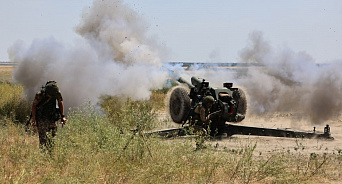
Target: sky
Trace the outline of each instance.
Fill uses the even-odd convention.
[[[263,0],[254,1],[250,0],[243,1],[233,0],[226,1],[214,0],[209,1],[197,0],[182,1],[178,0],[169,1],[161,0],[157,1],[147,0],[127,0],[123,2],[135,11],[147,22],[146,26],[149,36],[154,38],[162,46],[166,48],[167,55],[164,59],[169,62],[240,62],[239,56],[248,43],[249,36],[254,30],[262,33],[264,38],[275,48],[289,47],[296,52],[304,52],[311,56],[316,63],[328,63],[342,59],[342,0],[289,0],[285,1]],[[18,39],[28,44],[37,39],[43,39],[51,37],[66,44],[72,44],[81,36],[74,30],[81,22],[83,10],[88,9],[93,5],[92,0],[63,0],[57,1],[35,0],[0,0],[0,61],[10,61],[7,51]]]

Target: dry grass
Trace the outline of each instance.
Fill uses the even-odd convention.
[[[237,149],[231,149],[217,145],[213,145],[211,140],[206,141],[207,148],[195,151],[195,137],[187,137],[166,139],[158,137],[147,137],[142,133],[160,124],[155,109],[163,106],[162,100],[166,95],[164,91],[154,91],[150,101],[144,102],[139,102],[128,100],[121,101],[115,97],[107,97],[103,99],[102,106],[104,111],[98,114],[98,110],[86,103],[85,105],[76,110],[69,112],[67,125],[59,129],[52,152],[43,151],[38,148],[38,135],[26,132],[22,124],[14,123],[16,119],[2,118],[0,125],[0,173],[0,183],[325,183],[337,183],[342,180],[342,152],[339,148],[334,153],[324,154],[312,153],[308,156],[299,151],[293,152],[280,151],[263,155],[255,153],[258,143],[252,140]],[[0,88],[4,94],[1,98],[0,107],[5,107],[4,104],[17,104],[20,99],[16,97],[22,92],[22,88],[11,84],[1,83]],[[11,110],[1,108],[8,114],[16,114],[22,111],[15,108]],[[135,132],[130,129],[139,127]]]
[[[14,69],[14,66],[6,65],[0,65],[0,81],[4,82],[8,81],[6,82],[10,82],[12,81],[12,77],[11,77],[13,69]]]
[[[25,122],[30,112],[30,105],[29,103],[23,95],[23,90],[22,86],[12,84],[8,82],[4,82],[6,83],[0,83],[0,120],[5,120],[7,119],[13,122],[17,123],[21,123]]]
[[[27,135],[21,126],[9,125],[0,129],[0,154],[1,152],[0,163],[3,167],[0,170],[0,183],[315,183],[340,181],[342,177],[340,173],[342,154],[330,155],[304,155],[300,153],[294,154],[279,152],[266,157],[253,154],[257,143],[251,141],[250,144],[244,145],[238,151],[224,150],[220,149],[215,146],[210,146],[206,149],[195,151],[193,138],[164,139],[143,137],[139,132],[135,135],[128,132],[121,134],[119,129],[104,118],[98,115],[92,110],[83,109],[75,112],[69,118],[69,124],[59,131],[54,149],[51,153],[38,150],[38,138],[34,135]]]

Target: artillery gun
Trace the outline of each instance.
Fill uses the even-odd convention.
[[[223,88],[214,88],[209,85],[209,82],[202,78],[192,77],[191,80],[191,84],[182,78],[177,79],[178,83],[186,84],[190,89],[189,94],[187,89],[182,87],[178,87],[174,89],[171,93],[169,107],[171,117],[173,121],[180,124],[184,124],[189,123],[192,117],[190,116],[192,111],[200,104],[203,98],[207,96],[212,96],[215,100],[210,110],[211,120],[210,129],[215,131],[220,134],[223,133],[224,127],[226,122],[238,122],[242,121],[245,117],[246,112],[247,108],[247,103],[245,94],[243,90],[238,88],[233,88],[233,83],[223,83]]]
[[[301,138],[312,138],[335,139],[331,137],[329,124],[324,129],[324,133],[316,133],[315,126],[313,132],[301,132],[284,129],[274,129],[254,127],[234,125],[230,123],[237,123],[242,121],[245,117],[247,109],[247,101],[246,96],[243,90],[239,88],[233,88],[233,83],[223,83],[223,88],[215,88],[210,86],[208,81],[202,78],[192,77],[190,83],[182,78],[177,79],[177,83],[184,84],[190,89],[190,91],[180,85],[173,89],[170,96],[169,109],[171,117],[174,122],[183,125],[180,128],[170,129],[153,132],[159,135],[168,137],[173,136],[180,136],[189,134],[189,126],[184,126],[191,123],[191,113],[202,100],[205,97],[210,95],[216,100],[210,110],[211,116],[210,131],[212,136],[220,135],[225,133],[228,137],[236,134],[280,137]]]

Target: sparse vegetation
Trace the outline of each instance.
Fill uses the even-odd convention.
[[[305,148],[299,141],[295,150],[275,152],[264,154],[254,151],[258,144],[252,140],[238,149],[230,149],[217,144],[212,146],[210,140],[206,140],[207,148],[195,151],[196,137],[190,137],[171,139],[145,136],[143,132],[152,129],[158,124],[156,110],[161,109],[166,92],[162,91],[153,91],[150,101],[135,101],[113,97],[103,97],[100,110],[86,103],[81,107],[69,112],[67,125],[59,129],[52,152],[46,152],[39,149],[38,135],[26,133],[23,123],[30,111],[29,103],[21,98],[22,92],[22,87],[8,83],[0,83],[1,94],[0,103],[1,125],[0,132],[0,183],[314,183],[334,181],[336,182],[342,180],[342,153],[341,148],[336,148],[333,154],[312,153],[308,155],[302,154],[301,150]]]
[[[11,77],[12,71],[14,66],[13,66],[10,64],[3,64],[1,65],[0,66],[0,81],[3,82],[11,81],[12,75]]]
[[[30,104],[23,95],[23,89],[20,85],[15,85],[9,82],[1,82],[0,85],[0,120],[5,121],[11,121],[15,123],[21,123],[27,120],[28,115],[29,117],[30,109]]]

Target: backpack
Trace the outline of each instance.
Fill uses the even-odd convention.
[[[41,116],[47,116],[51,119],[55,120],[56,121],[60,119],[61,117],[60,113],[59,108],[54,108],[52,107],[56,107],[56,99],[58,92],[59,94],[59,89],[57,85],[57,82],[53,81],[48,81],[45,86],[42,86],[41,91],[41,92],[44,97],[37,105],[38,109],[37,114],[39,114]],[[47,97],[44,95],[48,94],[53,97],[53,100],[51,102],[47,101]],[[46,105],[51,106],[51,107],[46,109]]]
[[[54,97],[57,96],[58,91],[59,93],[59,87],[58,89],[57,82],[55,81],[48,81],[45,86],[43,86],[41,90],[43,94],[48,94]]]

